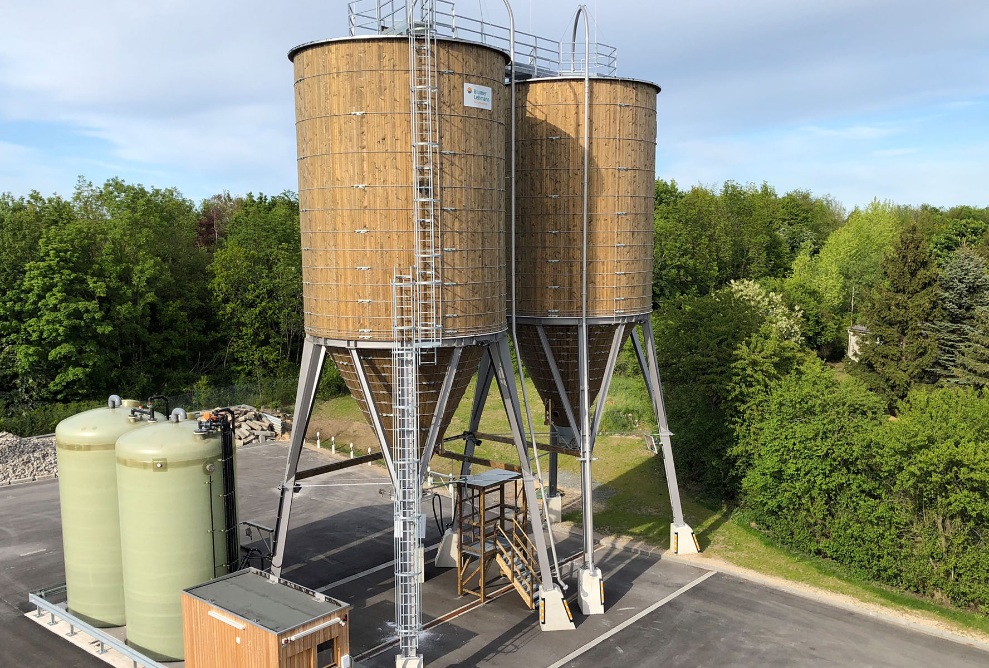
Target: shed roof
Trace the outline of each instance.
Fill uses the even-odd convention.
[[[348,604],[252,568],[226,575],[185,590],[190,595],[243,620],[247,623],[262,627],[277,634],[294,629],[313,621],[350,608]]]

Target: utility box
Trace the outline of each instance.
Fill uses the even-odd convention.
[[[349,641],[349,605],[332,598],[252,568],[239,571],[184,590],[182,600],[186,668],[350,668]]]

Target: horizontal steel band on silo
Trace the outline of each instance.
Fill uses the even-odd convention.
[[[410,104],[409,46],[406,37],[368,37],[327,41],[301,46],[291,52],[295,73],[305,319],[307,333],[324,339],[375,342],[393,341],[393,280],[396,274],[408,274],[414,260],[412,138]],[[498,333],[505,330],[505,145],[509,100],[503,84],[507,58],[502,52],[480,44],[439,39],[436,49],[438,80],[436,116],[439,130],[437,248],[440,252],[442,339]],[[465,83],[492,88],[492,110],[465,106]]]
[[[584,78],[533,79],[519,84],[517,96],[516,238],[517,312],[519,316],[542,318],[582,316],[584,153]],[[651,312],[655,182],[656,94],[660,91],[654,84],[628,79],[590,78],[590,130],[588,182],[587,315],[591,318],[609,318],[641,315]]]

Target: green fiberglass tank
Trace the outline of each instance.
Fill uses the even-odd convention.
[[[131,416],[132,409],[139,408],[139,401],[122,400],[116,395],[110,397],[107,407],[86,411],[67,418],[58,424],[55,432],[68,610],[97,627],[122,626],[125,622],[125,610],[114,447],[119,436],[150,424],[146,415]]]
[[[196,420],[187,418],[178,408],[169,419],[120,438],[116,446],[117,477],[128,644],[157,660],[180,660],[184,656],[181,603],[181,591],[227,573],[231,565],[226,546],[231,530],[236,537],[235,501],[232,492],[232,476],[225,476],[224,450],[221,435],[215,431],[202,433]],[[232,436],[229,455],[232,464]]]

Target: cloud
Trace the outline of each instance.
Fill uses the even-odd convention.
[[[688,3],[643,3],[638,0],[590,1],[597,39],[618,46],[620,74],[659,82],[660,169],[684,184],[696,178],[793,182],[798,175],[809,180],[796,186],[852,198],[862,189],[930,194],[940,202],[959,189],[920,175],[916,170],[901,169],[900,177],[919,179],[900,188],[864,167],[899,159],[926,160],[935,137],[947,148],[935,155],[962,157],[954,147],[988,138],[984,120],[989,86],[989,3],[945,0],[934,11],[926,0],[836,0],[797,4],[780,0],[698,0]],[[10,167],[0,174],[0,189],[14,189],[12,184],[66,182],[57,189],[69,191],[78,173],[97,178],[115,168],[124,179],[162,179],[154,185],[176,185],[197,199],[222,189],[275,191],[296,186],[291,65],[284,54],[295,44],[348,33],[345,4],[306,0],[280,5],[260,0],[148,3],[107,0],[91,4],[57,0],[36,0],[4,6],[4,39],[0,41],[0,139],[30,152],[21,156],[21,177]],[[515,6],[518,28],[556,39],[567,39],[576,2],[531,2]],[[506,23],[501,3],[457,3],[458,13]],[[862,167],[853,185],[834,172],[842,161]],[[86,147],[66,148],[64,138],[89,138]],[[21,136],[25,121],[51,130]],[[979,188],[964,198],[986,197]]]

